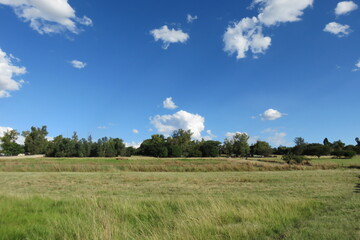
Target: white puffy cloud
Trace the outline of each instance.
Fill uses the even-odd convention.
[[[134,129],[131,131],[135,134],[138,134],[139,132],[139,130],[135,129]]]
[[[87,65],[87,63],[77,60],[73,60],[70,62],[73,67],[78,69],[82,69],[86,67]]]
[[[179,107],[173,102],[172,97],[168,97],[170,98],[166,98],[163,102],[163,107],[166,109],[175,109]]]
[[[259,13],[258,18],[261,22],[268,26],[274,25],[279,23],[292,22],[300,21],[305,9],[313,5],[313,0],[254,0],[252,4],[260,4],[261,8]]]
[[[224,45],[225,43],[224,51],[229,53],[231,55],[237,52],[237,59],[241,59],[246,57],[246,53],[250,51],[254,54],[254,58],[258,58],[257,54],[263,53],[270,47],[272,38],[263,35],[264,26],[272,26],[280,23],[300,21],[305,9],[313,5],[313,0],[253,0],[252,6],[260,5],[258,17],[247,18],[247,17],[228,27],[223,37]]]
[[[170,45],[172,43],[184,43],[189,39],[189,35],[188,34],[183,32],[181,29],[177,30],[173,29],[169,29],[167,25],[164,25],[164,26],[158,29],[153,29],[155,30],[150,31],[151,35],[154,37],[155,41],[157,41],[161,40],[163,43],[163,49],[167,49]]]
[[[198,19],[198,16],[193,16],[190,14],[188,14],[187,17],[187,23],[191,23]]]
[[[331,22],[326,25],[323,31],[328,32],[332,34],[337,35],[339,37],[343,37],[349,34],[350,34],[351,30],[349,25],[343,25],[336,22]]]
[[[161,115],[163,116],[158,115],[150,119],[152,125],[156,128],[158,132],[167,136],[171,135],[175,130],[181,129],[185,130],[189,130],[193,133],[192,137],[199,140],[202,138],[201,133],[205,128],[205,118],[197,114],[193,114],[182,110],[172,115]]]
[[[0,125],[0,137],[3,137],[6,132],[14,130],[13,128],[7,127],[1,127]],[[23,136],[19,135],[17,141],[16,139],[16,143],[23,145],[24,145],[25,141],[25,138]]]
[[[98,126],[97,129],[99,129],[104,130],[109,128],[106,126]]]
[[[269,109],[264,112],[264,113],[260,115],[262,120],[274,120],[278,119],[282,117],[287,114],[282,113],[277,110],[273,109]]]
[[[230,54],[237,53],[237,59],[241,59],[246,57],[246,52],[250,51],[254,54],[264,53],[268,48],[271,44],[271,37],[265,37],[262,33],[262,27],[256,17],[251,18],[244,18],[240,21],[232,26],[229,26],[226,31],[223,38],[225,45],[224,50]]]
[[[85,16],[82,18],[77,17],[73,8],[69,5],[68,0],[4,0],[0,0],[0,4],[6,5],[12,7],[19,18],[26,22],[29,22],[32,29],[36,30],[39,34],[58,33],[68,30],[73,33],[79,33],[79,29],[76,23],[88,26],[92,25],[91,19]]]
[[[335,14],[338,16],[346,14],[357,9],[358,9],[358,5],[352,1],[343,1],[338,3],[336,8],[335,9]]]
[[[26,68],[24,67],[20,67],[13,65],[12,59],[16,59],[13,55],[8,56],[5,52],[0,49],[0,98],[3,98],[10,97],[10,91],[15,91],[19,90],[24,82],[24,81],[20,80],[18,81],[14,80],[14,76],[18,76],[26,73]]]

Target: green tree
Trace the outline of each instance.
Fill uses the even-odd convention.
[[[19,133],[15,130],[6,131],[3,137],[0,137],[0,145],[2,150],[0,151],[6,155],[15,156],[19,154],[24,153],[24,148],[20,144],[16,143],[17,138],[18,140]]]
[[[44,126],[41,128],[31,127],[31,131],[24,131],[22,135],[25,137],[25,151],[31,154],[45,154],[47,145],[48,142],[46,138],[48,134],[47,128],[48,127]]]
[[[210,141],[205,141],[201,143],[200,148],[201,153],[202,157],[218,157],[220,152],[220,148],[221,142],[217,141],[209,140]]]
[[[308,144],[305,149],[304,152],[305,155],[316,156],[319,158],[322,156],[325,156],[330,154],[330,146],[326,145],[318,144],[314,143],[316,144]]]
[[[246,157],[250,152],[250,148],[248,143],[249,137],[246,133],[236,133],[232,140],[233,144],[233,152],[237,157],[241,156],[242,157]]]
[[[273,150],[270,145],[270,144],[264,141],[257,141],[256,144],[253,145],[253,153],[256,155],[262,155],[266,157],[270,156],[272,154]]]

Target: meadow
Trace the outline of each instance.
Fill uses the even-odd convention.
[[[360,156],[353,159],[338,159],[324,158],[311,160],[310,164],[298,166],[284,164],[280,158],[258,159],[164,159],[133,157],[126,159],[53,159],[48,158],[24,159],[0,159],[0,239],[335,239],[360,239]]]

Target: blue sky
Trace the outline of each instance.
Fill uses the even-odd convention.
[[[197,139],[204,138],[222,141],[235,132],[247,132],[253,141],[260,139],[268,141],[273,145],[292,145],[294,137],[303,136],[307,142],[321,142],[327,136],[331,142],[339,139],[353,145],[355,137],[360,137],[360,109],[358,105],[360,82],[360,10],[357,1],[280,0],[216,1],[124,1],[64,0],[53,2],[46,0],[0,0],[0,131],[11,128],[22,131],[34,126],[48,125],[50,136],[64,135],[70,137],[75,129],[82,138],[90,134],[95,138],[106,136],[123,138],[126,143],[138,143],[156,133],[167,134],[178,128],[191,129]]]

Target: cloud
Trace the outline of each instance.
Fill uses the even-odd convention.
[[[1,127],[0,125],[0,137],[3,137],[4,136],[6,132],[14,130],[13,128],[7,127]],[[25,143],[25,138],[23,136],[19,135],[17,141],[16,139],[16,143],[21,144],[19,145],[24,145]]]
[[[358,61],[355,65],[356,68],[352,70],[355,71],[360,71],[360,60],[358,60]]]
[[[277,132],[272,136],[268,137],[267,140],[270,144],[277,146],[283,145],[281,146],[287,146],[291,144],[286,140],[286,138],[287,134],[284,132]]]
[[[269,109],[264,112],[264,113],[260,115],[262,120],[274,120],[278,119],[282,117],[287,114],[282,113],[277,110],[273,109]]]
[[[100,130],[108,129],[108,127],[106,126],[98,126],[97,129],[102,129]]]
[[[207,135],[202,138],[207,141],[209,140],[213,140],[211,139],[217,138],[217,136],[213,134],[211,130],[208,130],[206,131]]]
[[[134,129],[131,131],[135,134],[138,134],[140,132],[136,129]]]
[[[253,0],[252,7],[260,5],[258,16],[250,18],[246,17],[239,21],[228,27],[223,37],[224,45],[225,43],[224,51],[229,53],[231,55],[237,52],[237,59],[241,59],[246,57],[246,53],[250,51],[254,54],[254,58],[258,58],[257,54],[264,54],[270,46],[272,42],[271,38],[262,34],[264,27],[267,27],[281,23],[300,21],[305,9],[313,5],[313,0]]]
[[[86,67],[87,65],[87,63],[77,60],[73,60],[70,62],[73,67],[78,69],[82,69]]]
[[[164,25],[164,26],[158,29],[153,29],[155,30],[150,31],[151,35],[154,37],[155,41],[159,41],[159,40],[163,41],[163,49],[168,49],[171,43],[184,43],[189,39],[189,35],[188,34],[183,32],[181,29],[177,30],[173,29],[170,30],[167,25]]]
[[[128,147],[132,147],[137,149],[138,148],[139,148],[142,142],[139,142],[139,143],[132,141],[134,142],[129,143],[125,143],[125,146]]]
[[[0,98],[3,98],[10,97],[10,91],[19,91],[24,81],[20,80],[18,81],[14,80],[14,76],[17,76],[22,75],[26,73],[26,68],[24,67],[20,67],[13,65],[12,59],[16,59],[13,55],[8,56],[5,52],[0,49]]]
[[[343,25],[336,22],[331,22],[326,25],[323,31],[328,32],[332,34],[337,35],[339,37],[343,37],[349,34],[350,34],[351,30],[349,25]]]
[[[151,123],[157,130],[161,134],[168,136],[172,134],[176,130],[181,129],[185,130],[189,130],[193,133],[192,138],[199,140],[202,138],[201,133],[205,128],[204,124],[205,118],[197,114],[188,113],[188,112],[182,110],[172,115],[161,115],[163,116],[158,115],[154,117],[150,118]]]
[[[267,26],[275,25],[280,23],[293,22],[300,21],[305,9],[313,5],[313,0],[258,0],[254,0],[252,4],[260,4],[260,12],[258,18],[261,22]]]
[[[336,8],[335,9],[335,14],[338,16],[348,14],[348,13],[357,9],[358,9],[358,5],[352,1],[343,1],[338,3]]]
[[[189,14],[187,16],[187,23],[191,23],[198,19],[198,16],[193,16]]]
[[[168,97],[170,98],[166,98],[163,102],[163,107],[166,109],[175,109],[179,107],[177,106],[175,106],[177,105],[173,102],[172,97]]]
[[[0,4],[6,5],[12,7],[14,10],[16,15],[24,21],[30,23],[30,27],[36,31],[41,34],[58,33],[66,31],[66,30],[76,34],[80,32],[78,24],[89,26],[93,25],[91,19],[85,16],[82,18],[77,17],[73,8],[68,4],[68,0],[58,0],[54,1],[44,0],[0,0]]]
[[[224,35],[223,40],[225,44],[224,51],[228,52],[231,55],[237,52],[237,59],[241,59],[246,57],[246,54],[250,49],[253,54],[257,54],[264,53],[268,49],[271,44],[271,37],[265,37],[262,33],[262,27],[256,17],[251,18],[244,18],[240,21],[232,26],[228,27]]]

